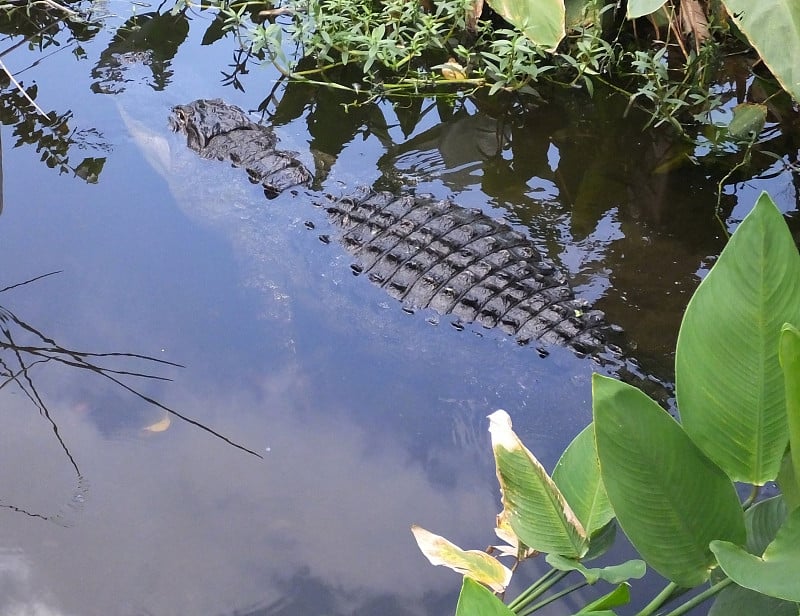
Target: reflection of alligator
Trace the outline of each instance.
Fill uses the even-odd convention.
[[[546,262],[526,236],[476,210],[463,208],[448,200],[439,201],[425,196],[370,193],[332,200],[327,207],[330,219],[341,231],[341,243],[355,257],[354,272],[367,274],[369,279],[411,308],[431,308],[441,314],[452,314],[464,322],[476,322],[488,328],[497,326],[524,344],[535,340],[566,344],[583,354],[604,348],[604,334],[610,329],[600,311],[586,309],[587,303],[576,298],[562,275]],[[204,157],[228,161],[246,170],[253,181],[262,184],[269,198],[289,188],[310,183],[311,175],[293,153],[276,149],[277,139],[270,128],[250,120],[242,110],[218,100],[201,100],[172,109],[171,128],[186,134],[188,146]]]

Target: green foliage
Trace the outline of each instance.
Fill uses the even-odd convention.
[[[800,606],[800,498],[792,452],[798,448],[795,431],[800,424],[800,332],[786,321],[800,322],[800,259],[787,226],[771,199],[764,193],[742,223],[688,305],[679,336],[676,360],[678,402],[683,422],[679,423],[636,387],[597,374],[593,378],[593,421],[565,450],[551,477],[515,434],[505,410],[490,415],[490,429],[504,504],[496,533],[509,544],[495,549],[502,555],[522,560],[533,555],[529,548],[539,546],[552,570],[503,607],[518,615],[528,615],[586,584],[622,584],[578,612],[603,614],[629,601],[628,581],[644,576],[645,562],[637,560],[593,569],[582,564],[591,554],[581,537],[589,537],[590,548],[605,535],[612,515],[646,563],[671,582],[637,616],[654,615],[678,590],[712,584],[669,613],[678,616],[716,595],[711,614],[797,614]],[[467,571],[458,614],[502,614],[500,601],[489,603],[490,590],[483,590]],[[756,486],[777,476],[784,494],[752,505],[740,502],[733,481],[744,480]],[[541,598],[562,579],[577,572],[584,581]]]
[[[603,481],[620,526],[645,560],[665,577],[683,587],[693,587],[707,580],[715,560],[708,547],[710,541],[723,538],[740,544],[746,538],[741,506],[733,486],[721,469],[705,457],[677,423],[643,392],[622,382],[595,374],[593,380],[593,404],[596,439]]]
[[[491,95],[501,90],[537,95],[541,83],[583,87],[591,96],[599,82],[628,97],[630,103],[649,112],[651,125],[668,123],[682,133],[690,122],[709,122],[709,113],[722,103],[712,80],[718,74],[723,48],[739,41],[729,33],[741,28],[789,93],[798,98],[797,63],[793,61],[799,50],[798,4],[793,0],[769,0],[745,11],[735,7],[747,0],[726,0],[727,14],[719,2],[700,3],[696,0],[635,0],[622,3],[605,0],[485,0],[442,0],[275,0],[270,10],[259,12],[260,5],[246,0],[213,0],[199,4],[201,9],[216,8],[223,16],[223,25],[258,57],[271,61],[286,77],[376,96],[467,93],[486,87]],[[355,82],[338,77],[335,68],[357,66],[364,76]],[[312,59],[315,68],[299,70],[300,61]],[[175,0],[175,11],[193,3],[189,0]]]
[[[800,256],[782,217],[767,194],[763,194],[723,251],[717,263],[690,300],[681,325],[676,352],[676,382],[677,400],[684,428],[699,447],[734,480],[761,485],[776,478],[788,440],[784,381],[778,358],[779,339],[782,325],[787,322],[800,323]]]

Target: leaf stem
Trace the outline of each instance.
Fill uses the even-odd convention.
[[[588,582],[584,581],[567,588],[535,604],[524,610],[517,612],[518,616],[526,616],[567,595],[588,585]]]
[[[667,602],[672,595],[679,589],[679,586],[673,582],[669,582],[665,587],[652,601],[639,612],[636,616],[650,616],[656,612],[663,604]]]
[[[517,612],[528,605],[535,599],[539,597],[569,574],[571,571],[560,571],[553,569],[536,581],[511,602],[508,606],[511,610]]]
[[[681,616],[687,613],[692,609],[718,593],[733,582],[730,578],[726,578],[697,595],[666,615],[667,616]]]

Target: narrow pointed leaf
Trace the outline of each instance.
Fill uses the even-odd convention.
[[[681,586],[693,587],[706,581],[715,561],[708,547],[710,541],[721,538],[743,544],[745,537],[743,514],[733,485],[722,471],[702,454],[677,423],[648,396],[636,388],[596,373],[593,378],[593,408],[596,439],[602,477],[619,524],[645,561],[665,577]]]
[[[683,427],[695,443],[734,480],[761,485],[776,478],[788,439],[783,378],[778,359],[778,344],[782,325],[786,322],[800,322],[800,256],[785,222],[769,196],[764,193],[733,235],[715,265],[694,294],[685,312],[678,339],[676,355],[676,393]]]
[[[564,0],[486,0],[488,5],[506,20],[522,32],[533,42],[544,47],[549,50],[554,50],[565,35],[565,22],[566,12]]]
[[[648,15],[660,9],[666,2],[666,0],[628,0],[627,7],[627,11],[626,15],[628,19],[634,19]]]
[[[523,445],[512,429],[510,417],[504,410],[498,410],[489,416],[492,444],[504,510],[500,515],[500,526],[507,524],[524,544],[540,552],[553,553],[575,558],[583,557],[588,547],[588,538],[585,530],[562,494],[535,456]]]
[[[513,572],[487,553],[475,550],[465,551],[442,537],[415,525],[411,528],[420,549],[433,565],[439,565],[447,567],[457,572],[471,577],[498,592],[503,592],[510,581]]]
[[[800,3],[794,0],[722,0],[722,3],[737,26],[744,34],[781,85],[796,101],[800,101],[800,64],[796,61],[800,53]]]
[[[456,616],[515,616],[513,612],[499,599],[486,588],[469,577],[465,577],[462,584],[462,588],[460,593],[456,610]]]
[[[800,602],[800,536],[800,510],[795,510],[789,516],[777,534],[776,538],[767,548],[761,557],[750,554],[736,544],[726,541],[712,541],[711,547],[723,571],[739,585],[769,596],[789,601]]]
[[[588,604],[577,613],[580,614],[585,614],[589,613],[594,614],[603,613],[611,608],[626,605],[630,602],[630,585],[624,582],[612,591]]]
[[[552,567],[561,571],[576,571],[582,574],[589,584],[594,584],[601,580],[614,584],[618,584],[631,579],[640,579],[646,574],[646,565],[644,561],[636,559],[627,561],[618,565],[612,565],[601,568],[587,568],[578,561],[554,554],[548,554],[546,560]]]
[[[800,331],[792,325],[787,323],[783,327],[781,332],[779,357],[784,377],[786,401],[787,420],[789,431],[790,452],[795,485],[800,490],[800,484],[796,483],[800,477]]]
[[[605,526],[615,517],[602,482],[595,444],[593,423],[588,425],[570,444],[564,452],[553,471],[553,480],[557,485],[590,536]]]

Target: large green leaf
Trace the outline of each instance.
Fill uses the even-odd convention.
[[[676,393],[683,426],[694,442],[734,480],[759,484],[775,479],[788,440],[783,377],[778,360],[778,345],[781,328],[785,322],[800,322],[800,256],[783,218],[768,195],[763,193],[735,232],[711,271],[698,288],[687,307],[679,333],[676,355]]]
[[[477,582],[468,577],[465,577],[462,584],[462,588],[459,597],[456,610],[456,616],[515,616],[513,612],[489,590]]]
[[[666,2],[666,0],[628,0],[627,7],[627,19],[634,19],[648,15],[660,9]]]
[[[707,616],[751,616],[755,615],[772,616],[798,616],[798,604],[767,596],[734,584],[724,589],[716,598]]]
[[[787,517],[787,509],[783,496],[777,496],[759,502],[747,510],[745,514],[745,523],[747,534],[746,548],[749,553],[760,556],[775,538],[777,533]]]
[[[648,396],[636,388],[596,373],[593,378],[593,405],[595,432],[602,478],[619,524],[641,556],[665,577],[681,586],[692,587],[707,580],[715,560],[708,547],[710,541],[721,538],[742,544],[746,538],[742,510],[733,485],[722,471],[702,454],[677,423]]]
[[[510,417],[504,410],[498,410],[489,416],[491,438],[504,509],[500,515],[499,525],[509,525],[518,538],[527,546],[541,552],[561,554],[568,557],[579,558],[585,554],[588,546],[588,538],[585,530],[561,492],[532,453],[523,445],[512,429]]]
[[[486,0],[487,4],[506,20],[522,32],[533,42],[550,50],[554,50],[565,35],[565,7],[564,0]]]
[[[577,435],[564,452],[554,469],[552,477],[576,515],[590,536],[608,524],[615,516],[602,483],[595,445],[593,423],[589,425]]]
[[[759,54],[764,62],[784,88],[795,100],[800,101],[800,39],[800,3],[796,0],[721,0],[723,4],[737,26],[742,31]]]
[[[498,592],[504,592],[510,581],[513,574],[510,570],[489,554],[475,550],[464,550],[444,538],[414,524],[412,531],[420,549],[432,564],[436,566],[445,566],[457,572],[471,577]]]
[[[800,490],[800,484],[796,484],[800,476],[800,331],[792,325],[787,323],[781,331],[779,356],[784,377],[786,400],[787,419],[789,430],[790,453],[795,481],[795,486]]]
[[[796,509],[789,516],[761,557],[753,555],[731,542],[718,540],[712,541],[710,546],[715,555],[720,566],[727,576],[739,585],[769,596],[789,601],[800,602],[800,509]]]

